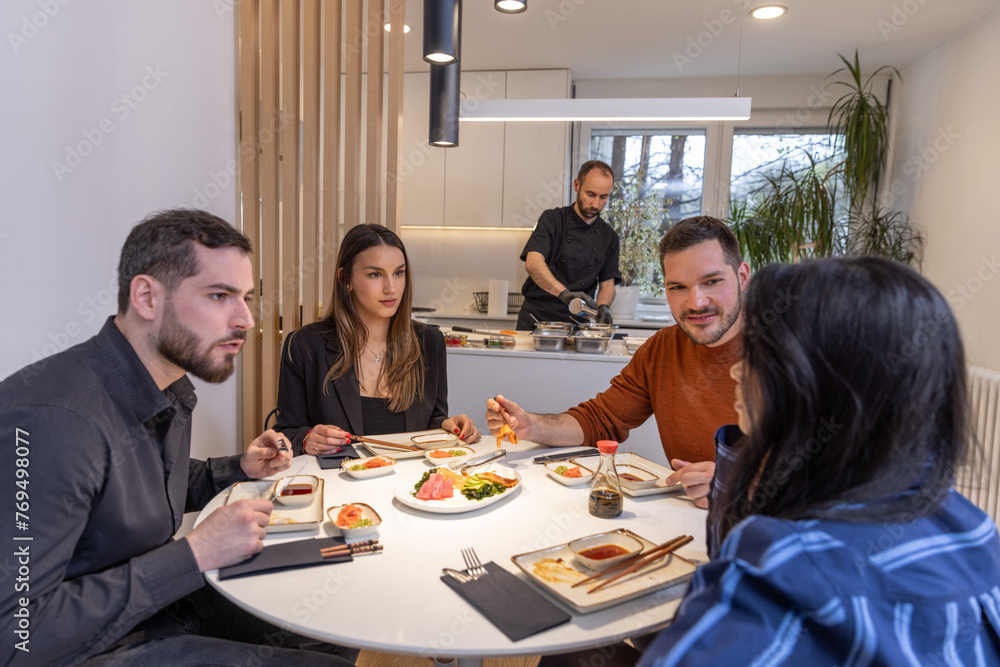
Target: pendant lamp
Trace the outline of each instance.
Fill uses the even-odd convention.
[[[510,14],[520,13],[526,11],[527,7],[527,0],[495,0],[495,9],[500,12]]]
[[[455,147],[459,145],[460,78],[460,65],[457,61],[450,64],[441,65],[431,64],[430,69],[429,145],[439,147]]]
[[[461,0],[424,0],[424,21],[423,54],[424,60],[432,64],[445,64],[456,62],[458,58],[458,45],[460,38],[460,22]]]

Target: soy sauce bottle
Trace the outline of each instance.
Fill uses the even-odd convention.
[[[623,510],[623,500],[621,486],[615,464],[614,457],[619,444],[615,441],[603,440],[597,443],[601,456],[600,463],[591,483],[589,498],[589,513],[595,517],[604,518],[614,518],[620,516]]]

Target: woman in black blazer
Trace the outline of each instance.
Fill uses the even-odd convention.
[[[445,341],[438,330],[411,320],[411,275],[404,247],[399,237],[385,226],[362,223],[345,234],[340,250],[330,309],[324,320],[305,326],[289,335],[282,351],[275,429],[293,441],[293,452],[320,455],[333,452],[350,441],[351,435],[374,435],[441,427],[457,434],[466,443],[476,443],[481,436],[468,415],[447,416],[447,383]]]

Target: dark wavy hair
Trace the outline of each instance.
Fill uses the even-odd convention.
[[[123,315],[128,309],[131,280],[139,275],[149,275],[155,278],[171,292],[186,278],[196,275],[200,269],[195,252],[195,243],[211,248],[236,247],[248,255],[252,254],[252,247],[248,238],[223,219],[202,210],[178,208],[152,213],[132,229],[122,247],[118,269],[118,312]]]
[[[332,365],[327,375],[325,384],[339,377],[359,363],[361,354],[368,339],[368,330],[358,315],[356,306],[349,289],[353,267],[358,255],[369,248],[386,245],[398,248],[404,256],[406,283],[396,312],[391,318],[387,338],[386,363],[381,366],[378,382],[385,378],[390,409],[395,412],[402,412],[422,396],[425,370],[420,347],[411,318],[412,288],[412,274],[406,250],[399,236],[385,226],[377,224],[359,224],[348,231],[341,243],[337,261],[337,267],[330,308],[323,321],[333,324],[344,352]]]
[[[910,267],[881,258],[819,259],[796,265],[769,265],[756,272],[745,301],[747,323],[744,331],[743,402],[750,411],[751,430],[737,446],[738,459],[719,484],[720,495],[713,503],[710,523],[719,527],[723,536],[744,517],[757,514],[793,519],[818,518],[868,522],[912,520],[936,510],[953,482],[956,468],[965,458],[970,436],[963,346],[954,316],[940,292]]]
[[[738,239],[725,222],[710,216],[693,216],[679,221],[670,227],[661,240],[659,247],[659,258],[661,266],[666,255],[681,251],[710,240],[717,240],[721,246],[726,263],[732,267],[737,273],[743,261]]]

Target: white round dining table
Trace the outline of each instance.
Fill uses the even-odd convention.
[[[209,583],[231,601],[252,614],[303,635],[336,644],[393,653],[427,657],[440,656],[459,658],[458,665],[479,665],[483,658],[557,653],[610,644],[662,628],[671,620],[687,585],[682,583],[585,615],[564,607],[573,616],[569,622],[514,642],[441,581],[442,567],[465,568],[460,549],[472,547],[484,563],[492,561],[524,580],[529,579],[512,560],[512,556],[558,545],[589,535],[623,527],[657,544],[686,533],[695,539],[677,553],[696,560],[705,560],[705,512],[675,493],[624,498],[624,513],[616,519],[598,519],[588,513],[588,486],[567,487],[549,478],[543,465],[532,464],[533,457],[562,451],[522,441],[519,445],[504,444],[508,454],[501,463],[520,472],[520,489],[500,502],[468,512],[449,514],[431,513],[407,507],[394,497],[394,489],[403,482],[415,481],[432,465],[422,458],[400,459],[390,475],[356,480],[340,469],[321,470],[313,456],[296,457],[289,470],[324,478],[324,509],[348,502],[365,502],[383,518],[377,536],[384,549],[380,554],[357,556],[352,562],[334,563],[221,580],[216,569],[205,573]],[[264,546],[299,539],[313,539],[337,534],[324,512],[324,523],[313,531],[269,533]],[[494,451],[496,442],[489,435],[474,447],[479,454]],[[224,490],[207,505],[199,519],[224,503],[228,492]]]

